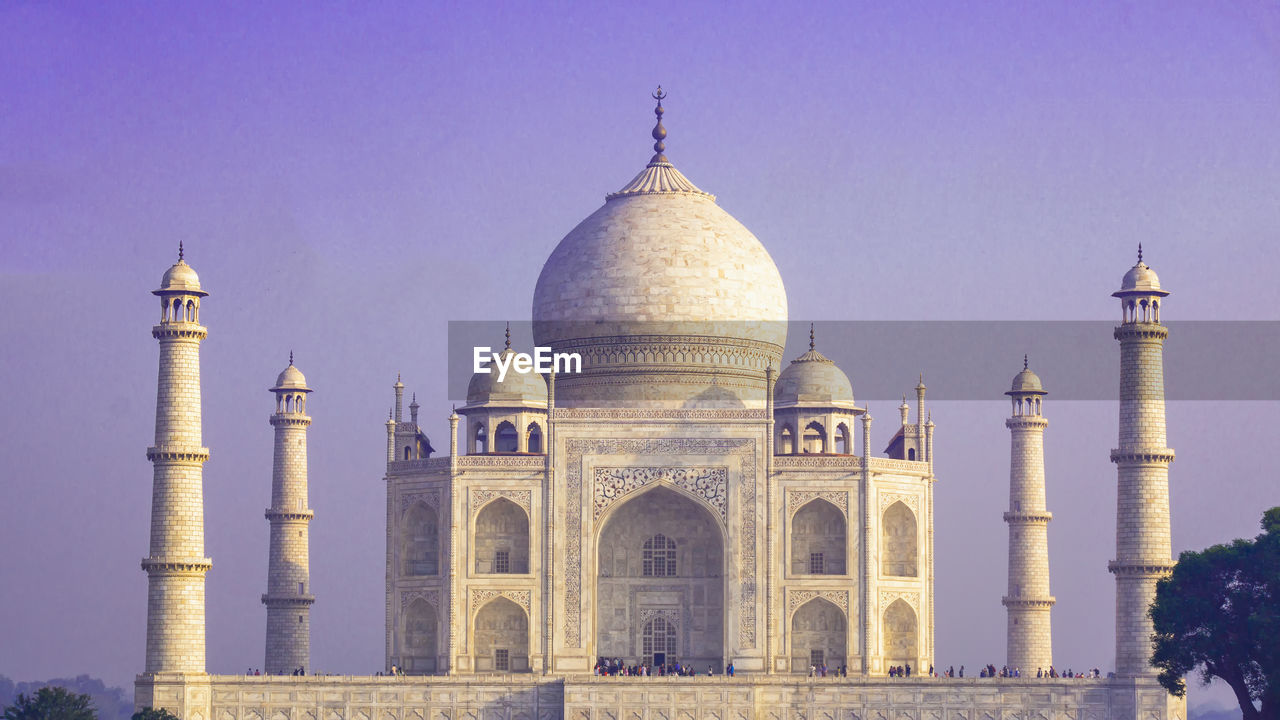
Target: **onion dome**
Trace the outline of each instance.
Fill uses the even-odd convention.
[[[156,295],[180,293],[190,295],[205,296],[209,293],[202,291],[197,273],[183,260],[184,252],[180,241],[179,260],[163,274],[160,288],[152,293]]]
[[[1004,394],[1009,395],[1032,394],[1041,395],[1046,395],[1047,393],[1043,388],[1040,378],[1034,372],[1029,370],[1028,363],[1028,358],[1024,354],[1024,367],[1014,378],[1011,385],[1011,390]]]
[[[669,162],[664,153],[666,132],[661,123],[663,93],[659,92],[653,158],[625,187],[606,196],[605,204],[571,230],[548,257],[537,280],[532,307],[535,344],[582,355],[583,373],[557,375],[557,404],[592,405],[603,399],[629,403],[681,404],[703,391],[717,378],[722,386],[758,404],[764,396],[766,366],[779,364],[786,337],[787,301],[780,273],[762,243],[744,226],[716,204],[714,196],[699,189]]]
[[[811,326],[810,337],[810,349],[792,362],[779,376],[774,391],[775,408],[816,405],[855,409],[852,387],[848,376],[837,367],[835,363],[816,350]]]
[[[306,392],[312,391],[307,387],[305,377],[293,364],[293,354],[291,351],[289,365],[279,374],[275,386],[270,390],[275,391],[292,390]]]
[[[1169,293],[1161,288],[1158,276],[1153,270],[1142,261],[1142,249],[1139,243],[1138,262],[1123,276],[1121,289],[1112,295],[1116,297],[1132,294],[1139,295],[1148,295],[1167,296]]]
[[[536,372],[521,373],[515,370],[513,357],[517,354],[510,348],[510,331],[508,327],[505,349],[499,354],[500,362],[508,368],[505,374],[499,381],[500,374],[497,362],[491,361],[488,366],[489,372],[478,372],[472,375],[467,388],[467,408],[490,406],[530,405],[542,408],[547,407],[548,389],[545,379]]]

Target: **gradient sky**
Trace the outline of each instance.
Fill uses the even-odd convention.
[[[423,426],[446,447],[445,341],[448,320],[526,320],[539,267],[561,237],[641,168],[649,155],[653,85],[667,88],[668,157],[763,240],[786,281],[794,320],[1113,320],[1119,313],[1111,297],[1140,240],[1171,296],[1164,319],[1276,319],[1280,213],[1280,10],[1274,2],[1232,2],[781,4],[285,4],[3,3],[0,15],[0,451],[0,673],[23,680],[86,672],[125,686],[143,666],[146,579],[137,563],[147,550],[156,365],[154,290],[181,240],[206,289],[204,371],[208,580],[208,668],[219,673],[261,666],[272,437],[268,388],[293,349],[312,386],[311,473],[314,670],[365,674],[382,668],[385,417],[397,371],[423,404]],[[941,665],[1003,663],[1008,441],[1001,385],[987,402],[937,403],[937,651]],[[1115,403],[1050,400],[1047,459],[1056,656],[1063,667],[1111,667],[1114,583],[1104,566],[1113,556]],[[1276,504],[1274,402],[1184,402],[1169,408],[1174,544],[1179,551],[1256,533],[1261,510]],[[902,357],[903,390],[947,358]],[[892,434],[895,403],[879,402],[876,449]],[[859,391],[857,356],[840,359]]]

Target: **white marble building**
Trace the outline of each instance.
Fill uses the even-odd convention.
[[[933,434],[921,378],[914,410],[904,401],[887,449],[873,453],[869,413],[857,404],[849,377],[819,352],[811,330],[809,351],[785,363],[787,300],[781,276],[762,243],[666,160],[660,103],[653,156],[644,169],[564,238],[541,269],[532,307],[535,344],[582,356],[581,372],[554,375],[477,373],[468,386],[466,404],[449,417],[448,455],[435,457],[414,400],[404,418],[404,386],[397,378],[394,410],[386,425],[386,667],[404,675],[344,678],[211,676],[204,673],[202,505],[199,393],[200,281],[181,260],[164,277],[158,412],[152,554],[142,563],[151,578],[147,668],[137,682],[137,704],[164,706],[191,720],[505,718],[943,718],[1184,718],[1186,705],[1167,696],[1136,656],[1149,623],[1137,611],[1170,558],[1164,425],[1158,306],[1167,294],[1141,261],[1123,280],[1121,340],[1123,349],[1117,562],[1120,673],[1113,679],[1044,682],[1025,667],[1023,679],[939,679],[925,674],[934,661]],[[1010,521],[1010,656],[1051,663],[1049,593],[1040,382],[1028,370],[1015,377]],[[277,628],[268,641],[268,666],[304,662],[309,645],[306,527],[306,383],[292,364],[277,382],[277,486],[272,509],[272,558],[291,573],[263,596]],[[678,662],[717,673],[713,678],[599,678],[591,673],[600,657],[648,665]],[[810,678],[811,666],[847,670],[847,677]],[[886,679],[895,665],[914,669],[912,679]]]

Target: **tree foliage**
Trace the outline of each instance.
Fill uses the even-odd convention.
[[[1261,525],[1264,531],[1253,540],[1240,540],[1199,551],[1183,552],[1170,576],[1158,582],[1155,600],[1149,612],[1154,626],[1152,665],[1160,669],[1159,682],[1174,695],[1181,697],[1186,693],[1185,675],[1199,668],[1204,683],[1217,676],[1232,688],[1245,720],[1280,717],[1280,510],[1280,506],[1264,512]]]
[[[98,720],[90,696],[72,693],[61,687],[45,687],[37,690],[34,695],[19,694],[12,705],[5,709],[2,720]]]

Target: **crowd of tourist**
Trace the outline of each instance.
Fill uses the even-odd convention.
[[[636,677],[659,676],[678,676],[691,677],[699,674],[692,665],[675,662],[661,664],[654,666],[644,663],[628,665],[620,658],[613,658],[609,659],[600,657],[593,668],[593,674],[597,676],[621,676]],[[732,661],[725,669],[725,675],[732,677],[735,671]],[[705,676],[714,676],[714,668],[709,665],[706,670]]]
[[[675,662],[654,666],[644,663],[627,665],[621,658],[608,659],[601,656],[592,670],[595,676],[645,677],[652,676],[691,677],[699,675],[714,676],[715,672],[712,666],[707,667],[705,673],[699,673],[692,665]],[[1104,677],[1098,667],[1085,671],[1076,671],[1070,668],[1061,672],[1052,665],[1047,669],[1038,668],[1034,677],[1038,679],[1096,679]],[[808,676],[812,678],[848,678],[848,667],[843,664],[838,667],[829,667],[824,663],[819,665],[810,665]],[[1020,668],[1004,666],[998,669],[991,663],[980,669],[979,678],[1022,678]],[[965,666],[950,666],[945,670],[938,671],[930,664],[926,676],[933,678],[965,678]],[[909,664],[891,666],[887,670],[887,676],[893,678],[911,678],[914,670]],[[389,672],[376,672],[378,676],[386,675],[399,676],[405,674],[401,668],[393,664]],[[724,669],[724,676],[735,677],[735,666],[731,661]],[[303,666],[292,670],[293,676],[303,676],[307,674]],[[248,668],[246,676],[262,676],[260,669]]]
[[[246,672],[246,676],[259,676],[263,674],[260,669],[249,668]],[[292,672],[292,676],[306,676],[305,667],[297,667]],[[284,675],[283,671],[278,674],[279,675]]]

